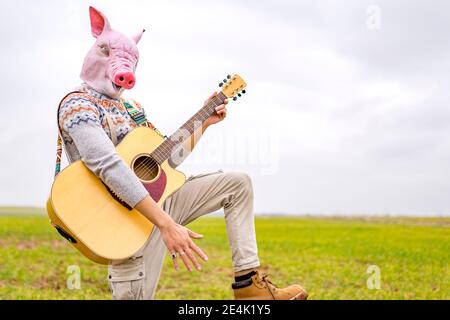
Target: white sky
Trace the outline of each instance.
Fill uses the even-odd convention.
[[[143,103],[152,123],[169,135],[199,108],[225,74],[239,72],[248,82],[248,93],[242,100],[230,105],[227,121],[208,130],[193,155],[180,167],[189,174],[219,169],[245,171],[252,176],[255,188],[255,208],[258,213],[450,215],[450,170],[449,43],[450,5],[448,1],[387,0],[233,1],[0,1],[0,12],[2,122],[0,140],[0,205],[44,205],[53,177],[56,136],[56,107],[61,97],[80,83],[79,74],[84,56],[94,41],[90,34],[88,6],[93,5],[106,14],[113,28],[131,34],[143,27],[147,29],[139,45],[141,57],[137,73],[137,86],[127,95]],[[381,11],[380,29],[367,27],[369,5],[376,5]]]

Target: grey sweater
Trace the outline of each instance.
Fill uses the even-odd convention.
[[[80,160],[120,198],[130,206],[133,207],[147,196],[148,192],[133,172],[125,163],[117,153],[112,138],[116,137],[118,143],[132,130],[137,127],[136,122],[131,118],[123,104],[121,99],[113,99],[85,85],[75,89],[81,94],[73,94],[64,99],[59,110],[58,119],[64,146],[69,162]],[[142,107],[133,101],[126,101],[133,104],[138,108]],[[108,116],[113,128],[108,125]],[[96,103],[91,102],[93,96]]]

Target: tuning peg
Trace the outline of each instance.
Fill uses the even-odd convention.
[[[227,81],[227,79],[225,79],[224,78],[223,83],[226,83]]]
[[[231,75],[227,75],[227,79],[231,79]]]
[[[246,90],[242,90],[242,94],[245,94],[246,92]]]
[[[241,97],[242,96],[241,93],[238,93],[238,97]]]
[[[219,87],[222,87],[223,85],[222,81],[220,84],[219,82]]]
[[[236,101],[237,99],[236,95],[234,98],[233,96],[233,101]]]

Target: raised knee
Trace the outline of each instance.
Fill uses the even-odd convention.
[[[252,192],[252,181],[249,175],[245,173],[241,172],[228,172],[230,173],[226,173],[227,178],[234,184],[239,187],[246,191],[251,192]]]

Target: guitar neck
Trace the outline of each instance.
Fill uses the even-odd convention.
[[[174,150],[178,148],[181,144],[191,137],[197,129],[203,125],[204,121],[210,117],[215,111],[216,107],[222,104],[227,97],[221,92],[220,92],[187,121],[174,133],[152,152],[151,157],[160,164],[167,160],[172,154]]]

